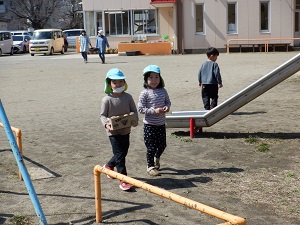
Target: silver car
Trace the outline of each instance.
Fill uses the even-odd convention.
[[[23,53],[29,52],[29,42],[31,38],[29,35],[14,35],[12,36],[13,40],[14,53],[22,52]]]

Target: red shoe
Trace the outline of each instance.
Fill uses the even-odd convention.
[[[121,189],[125,191],[126,191],[130,190],[133,186],[132,185],[127,183],[123,181],[120,181],[120,186],[119,184],[120,189]]]
[[[113,167],[109,167],[106,163],[103,167],[106,169],[114,171],[114,168]],[[111,179],[115,179],[115,178],[108,175],[107,174],[107,178]]]

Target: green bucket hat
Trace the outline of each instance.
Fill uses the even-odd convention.
[[[163,78],[161,76],[160,72],[160,68],[156,65],[150,65],[146,67],[145,67],[143,71],[143,75],[144,77],[147,73],[152,72],[154,72],[158,74],[159,74],[162,85],[162,87],[165,87],[165,84]]]
[[[116,68],[112,68],[114,69],[110,69],[107,73],[106,77],[105,82],[104,92],[107,94],[109,94],[113,92],[113,91],[109,83],[108,84],[108,79],[115,80],[124,80],[126,79],[125,75],[123,73],[120,69]],[[125,90],[124,90],[125,92],[128,88],[128,86],[125,80]]]

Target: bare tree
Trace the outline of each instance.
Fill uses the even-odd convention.
[[[12,12],[19,21],[23,21],[28,27],[31,27],[35,29],[40,29],[45,28],[45,27],[49,22],[51,17],[55,16],[56,14],[58,15],[62,10],[60,9],[64,6],[65,2],[66,1],[60,0],[11,0],[12,3],[10,8],[9,11]]]
[[[62,18],[63,18],[63,20],[62,27],[66,29],[83,28],[83,20],[82,5],[80,1],[81,0],[66,0],[68,1],[68,5],[66,9]]]

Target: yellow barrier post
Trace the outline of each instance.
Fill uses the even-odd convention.
[[[20,152],[23,157],[22,141],[22,133],[20,129],[13,127],[11,127],[12,131],[15,133],[16,137],[16,141]],[[19,179],[22,180],[22,176],[20,171],[20,169],[18,173],[19,175]],[[3,127],[3,125],[0,121],[0,127]]]
[[[134,186],[163,197],[181,204],[193,209],[197,210],[222,220],[227,221],[228,222],[221,225],[246,225],[246,219],[232,215],[222,211],[189,199],[157,187],[124,175],[104,168],[99,165],[95,165],[94,170],[95,188],[96,222],[102,222],[101,194],[100,177],[100,173],[103,173],[115,178],[121,180]]]
[[[101,196],[101,186],[100,171],[99,169],[95,167],[94,171],[94,175],[95,191],[95,199],[96,217],[96,222],[102,222],[102,213]]]

